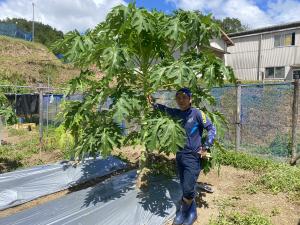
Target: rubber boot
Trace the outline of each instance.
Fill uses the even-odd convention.
[[[185,201],[181,200],[181,201],[180,205],[181,204],[179,209],[176,213],[176,216],[173,222],[173,225],[181,225],[184,221],[186,218],[187,212],[189,209],[191,205],[186,204]]]
[[[194,199],[188,211],[187,212],[186,217],[183,223],[183,225],[191,225],[196,221],[197,217],[197,214],[196,203]]]

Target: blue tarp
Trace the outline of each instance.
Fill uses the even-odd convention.
[[[109,157],[105,159],[97,158],[96,160],[88,159],[74,167],[68,162],[39,166],[22,170],[1,174],[0,175],[0,210],[14,206],[34,199],[46,195],[69,188],[70,187],[94,178],[103,176],[111,173],[114,171],[125,168],[126,164],[120,160],[114,157]]]
[[[0,225],[29,225],[48,225],[52,224],[59,225],[67,224],[102,225],[162,225],[173,219],[175,215],[177,202],[180,200],[181,196],[180,186],[178,181],[174,179],[167,179],[163,177],[157,177],[150,179],[148,188],[144,190],[140,190],[135,187],[136,179],[136,171],[131,171],[107,180],[93,187],[74,192],[63,197],[32,208],[8,217],[0,219]]]

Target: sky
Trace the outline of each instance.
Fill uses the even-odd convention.
[[[252,29],[273,25],[300,21],[300,0],[136,0],[137,7],[144,7],[150,10],[155,8],[166,13],[170,13],[174,10],[180,8],[186,10],[199,10],[205,13],[212,13],[215,18],[221,19],[227,17],[231,17],[238,18],[242,23]],[[0,0],[0,19],[16,17],[32,20],[32,2],[35,2],[35,20],[49,25],[65,32],[76,29],[80,31],[84,31],[89,28],[93,28],[95,25],[104,20],[108,12],[115,6],[121,4],[127,5],[130,0]]]

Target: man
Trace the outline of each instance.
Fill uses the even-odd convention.
[[[176,92],[176,101],[179,109],[174,108],[170,108],[160,104],[154,104],[151,97],[148,98],[149,103],[153,105],[154,109],[164,111],[172,117],[180,119],[183,126],[186,132],[186,141],[185,146],[176,153],[176,162],[183,194],[179,210],[177,212],[173,224],[177,225],[181,224],[188,225],[192,225],[197,218],[196,204],[194,199],[195,197],[195,188],[197,179],[201,169],[200,158],[205,157],[207,153],[207,149],[212,146],[216,133],[216,129],[203,112],[191,106],[192,100],[192,92],[187,88],[182,88]],[[205,143],[201,144],[203,129],[208,130],[208,135]]]

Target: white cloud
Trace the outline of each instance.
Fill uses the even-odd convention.
[[[271,0],[268,5],[268,10],[267,12],[273,20],[277,23],[284,23],[289,22],[300,21],[300,1],[291,0],[287,0],[283,1],[284,0],[279,0],[275,2],[271,2]]]
[[[42,0],[34,0],[35,6],[35,20],[42,23],[51,25],[56,28],[65,32],[76,29],[80,31],[84,31],[89,28],[93,28],[95,25],[104,20],[107,14],[110,10],[113,7],[120,4],[126,4],[124,0],[52,0],[48,1]],[[25,19],[32,20],[32,1],[26,0],[7,0],[0,3],[0,19],[16,17]]]
[[[165,1],[174,3],[176,7],[188,10],[199,10],[206,13],[212,13],[216,18],[233,17],[238,18],[243,24],[247,25],[251,28],[255,28],[278,24],[283,23],[287,23],[300,20],[300,0],[212,0],[208,1],[204,0],[191,1],[187,0],[167,0]]]

